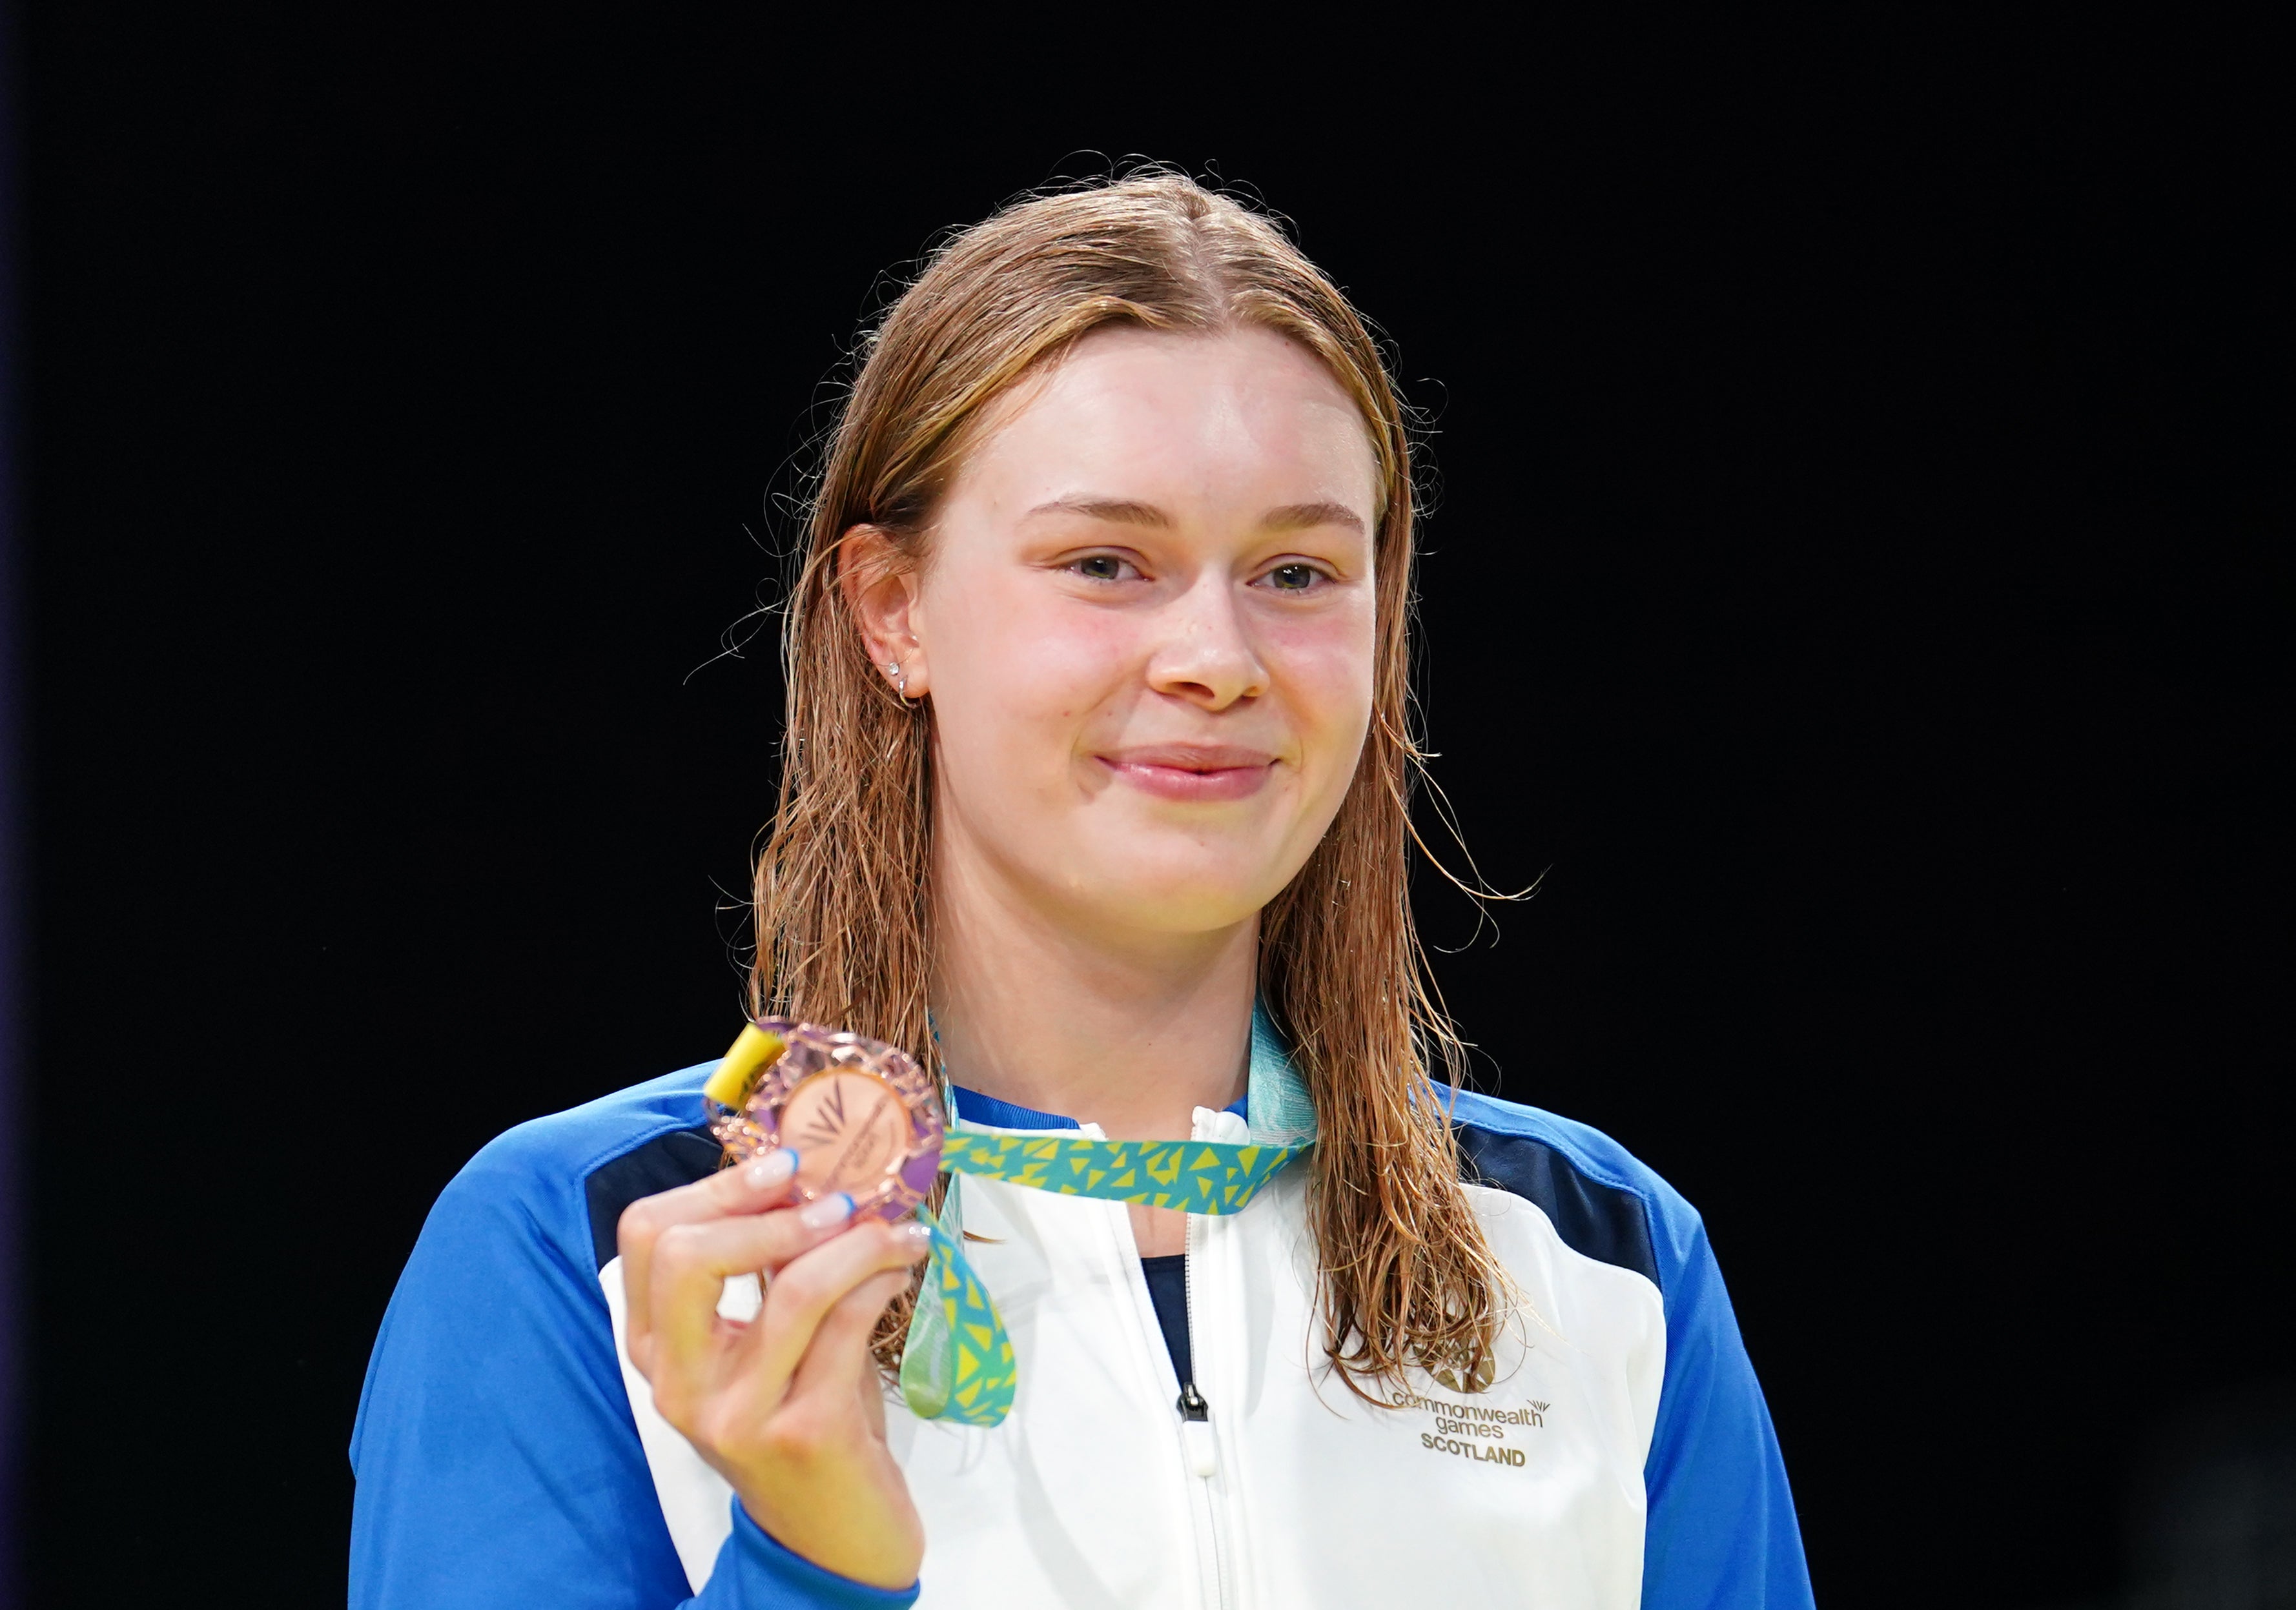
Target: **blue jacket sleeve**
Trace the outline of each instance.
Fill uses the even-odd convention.
[[[877,1590],[820,1569],[779,1546],[734,1504],[734,1524],[702,1594],[693,1597],[664,1522],[623,1385],[581,1200],[581,1169],[554,1156],[545,1120],[492,1143],[450,1185],[432,1211],[390,1303],[370,1363],[350,1451],[356,1483],[348,1599],[353,1610],[899,1610],[916,1592]]]
[[[1661,1183],[1652,1222],[1668,1332],[1668,1356],[1658,1416],[1645,1468],[1647,1509],[1643,1610],[1808,1610],[1814,1601],[1794,1508],[1775,1430],[1702,1222],[1687,1203]]]

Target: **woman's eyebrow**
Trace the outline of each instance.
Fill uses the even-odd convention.
[[[1324,501],[1286,505],[1271,511],[1262,519],[1262,528],[1281,531],[1298,530],[1324,526],[1337,526],[1351,529],[1359,535],[1366,535],[1365,523],[1360,515],[1341,503]]]
[[[1023,519],[1051,513],[1075,514],[1113,523],[1152,528],[1170,528],[1177,523],[1168,513],[1152,505],[1128,500],[1076,495],[1055,499],[1032,507]],[[1291,531],[1336,525],[1365,535],[1367,528],[1362,517],[1342,503],[1327,500],[1281,506],[1268,511],[1259,523],[1264,530]]]
[[[1167,512],[1152,505],[1128,500],[1098,498],[1085,494],[1055,499],[1030,509],[1023,519],[1050,513],[1078,514],[1108,522],[1155,528],[1169,528],[1176,523]]]

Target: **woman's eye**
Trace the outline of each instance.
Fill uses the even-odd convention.
[[[1089,579],[1112,582],[1128,579],[1137,575],[1136,570],[1127,561],[1118,556],[1103,554],[1089,556],[1073,562],[1070,568]]]
[[[1302,591],[1311,589],[1325,578],[1323,572],[1316,567],[1302,563],[1295,563],[1278,567],[1267,573],[1264,580],[1276,591]]]

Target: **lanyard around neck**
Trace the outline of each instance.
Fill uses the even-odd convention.
[[[1046,1191],[1214,1215],[1239,1213],[1314,1140],[1314,1108],[1265,1012],[1254,1009],[1246,1141],[1109,1141],[1054,1132],[1004,1132],[964,1125],[957,1116],[944,1067],[940,1074],[948,1124],[940,1162],[950,1173]],[[905,1344],[900,1382],[905,1401],[918,1418],[994,1427],[1010,1412],[1019,1377],[1008,1332],[949,1222],[958,1215],[918,1209],[931,1235],[932,1252]]]

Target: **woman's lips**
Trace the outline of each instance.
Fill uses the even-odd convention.
[[[1158,797],[1187,802],[1222,802],[1246,798],[1266,784],[1271,773],[1275,756],[1262,751],[1229,748],[1180,748],[1128,749],[1095,757],[1120,780]]]

